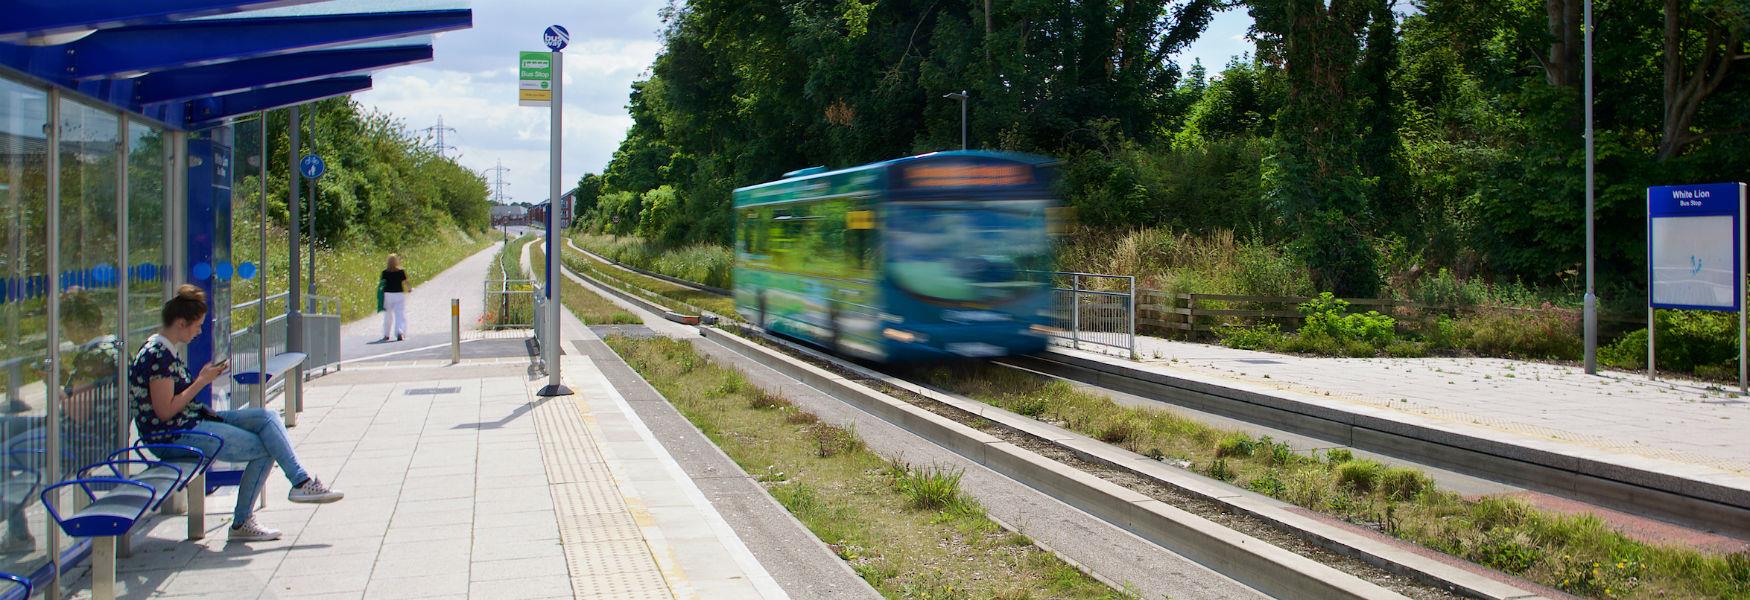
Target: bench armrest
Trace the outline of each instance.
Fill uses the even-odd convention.
[[[157,498],[157,490],[151,486],[142,482],[118,477],[90,477],[59,482],[44,489],[39,494],[39,498],[54,521],[59,525],[65,521],[55,508],[54,503],[50,501],[50,495],[60,488],[77,485],[84,491],[92,501],[96,500],[95,494],[90,491],[90,484],[129,485],[141,488],[147,491],[153,498]],[[145,502],[141,507],[134,518],[135,523],[153,503]]]
[[[142,441],[153,444],[187,445],[173,443],[179,436],[198,436],[212,439],[216,445],[210,454],[202,452],[205,458],[200,468],[203,472],[209,468],[223,450],[225,443],[222,437],[209,432],[187,429],[157,433],[149,436],[141,436]]]

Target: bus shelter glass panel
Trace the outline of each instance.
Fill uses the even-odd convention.
[[[166,211],[167,203],[166,166],[169,161],[170,136],[160,129],[137,122],[130,122],[128,130],[128,221],[126,274],[129,280],[127,349],[137,349],[149,335],[159,329],[161,307],[169,292],[169,247],[166,243]]]
[[[61,451],[64,475],[99,460],[121,444],[118,435],[123,391],[121,367],[125,352],[120,323],[120,259],[118,199],[120,156],[120,122],[118,113],[63,98],[60,108],[60,200],[59,204],[61,372],[56,375],[56,397],[61,403]]]
[[[49,277],[47,254],[47,93],[42,90],[0,77],[0,222],[0,275],[4,275],[4,289],[0,299],[0,379],[5,397],[0,400],[0,491],[0,517],[6,521],[0,536],[0,570],[27,574],[46,561],[46,515],[37,499],[39,489],[53,477],[45,472],[47,451],[44,424],[49,387],[45,375],[48,359],[45,331]]]
[[[231,196],[229,253],[232,264],[230,292],[236,309],[231,312],[231,369],[235,372],[260,370],[263,330],[280,328],[281,334],[267,334],[267,343],[274,343],[283,338],[283,319],[263,325],[261,317],[273,318],[284,301],[269,303],[270,311],[262,316],[260,299],[265,296],[261,286],[265,283],[261,225],[262,199],[261,185],[265,161],[262,144],[262,118],[254,117],[233,123],[234,185]],[[253,404],[258,400],[253,395],[246,397],[233,396],[231,406],[235,408]]]

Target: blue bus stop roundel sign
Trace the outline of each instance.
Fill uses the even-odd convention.
[[[565,28],[559,25],[553,25],[545,29],[543,36],[543,43],[553,51],[559,51],[568,46],[569,34]]]
[[[306,178],[313,179],[318,178],[324,174],[326,170],[325,162],[317,155],[311,154],[303,157],[300,162],[300,171]]]

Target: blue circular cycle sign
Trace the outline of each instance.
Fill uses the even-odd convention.
[[[307,178],[314,179],[318,178],[324,174],[326,169],[325,163],[319,156],[311,154],[303,157],[300,162],[300,172]]]
[[[569,33],[565,28],[559,25],[553,25],[545,29],[543,36],[543,40],[545,45],[554,51],[559,51],[567,47],[569,40]]]

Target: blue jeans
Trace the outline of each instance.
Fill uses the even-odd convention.
[[[309,476],[297,459],[278,412],[262,409],[240,409],[216,412],[224,422],[202,421],[195,426],[195,430],[213,434],[223,439],[224,443],[216,458],[221,461],[246,463],[239,487],[236,507],[234,511],[234,522],[240,524],[248,520],[253,511],[265,477],[276,461],[293,486],[308,480]],[[182,436],[176,443],[193,446],[211,452],[212,439],[197,436]]]

